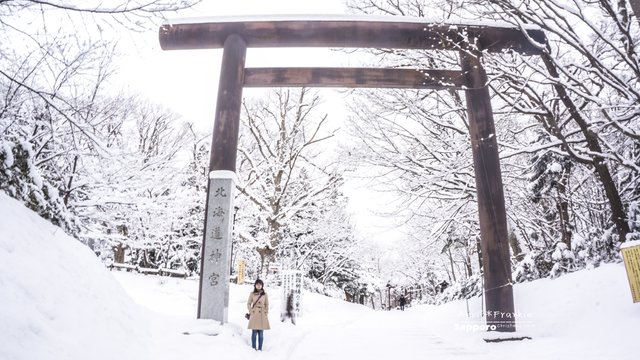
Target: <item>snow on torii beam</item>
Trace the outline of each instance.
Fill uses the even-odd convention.
[[[224,48],[212,144],[210,167],[211,175],[226,171],[235,172],[240,107],[243,87],[304,86],[423,88],[465,90],[474,164],[479,214],[487,326],[496,325],[491,329],[503,332],[515,332],[514,307],[505,205],[495,130],[486,74],[480,62],[482,51],[497,52],[511,50],[527,55],[539,55],[546,41],[545,33],[535,28],[521,29],[510,25],[480,24],[431,24],[417,18],[387,17],[384,21],[379,18],[348,19],[331,17],[319,19],[263,19],[256,21],[233,18],[201,19],[174,22],[160,27],[160,43],[163,50],[204,49]],[[459,51],[461,70],[360,69],[336,68],[263,68],[245,69],[246,47],[317,47],[446,50]],[[229,269],[229,256],[230,216],[213,219],[220,209],[231,209],[230,200],[216,203],[213,198],[220,195],[224,176],[210,175],[205,220],[198,317],[227,321],[228,283],[217,282],[221,274],[206,270],[214,261],[218,269]],[[205,289],[214,301],[203,299]],[[207,248],[217,243],[212,240],[222,240],[212,250]],[[219,226],[212,231],[211,224]]]
[[[539,44],[544,44],[546,40],[544,33],[536,28],[526,29],[527,36],[520,29],[511,25],[455,24],[427,23],[423,18],[385,17],[383,21],[378,17],[333,17],[290,20],[270,20],[248,21],[241,18],[214,18],[212,22],[203,22],[208,19],[196,19],[188,21],[177,21],[160,26],[160,43],[163,50],[207,49],[222,48],[226,39],[233,33],[243,38],[248,47],[323,47],[346,48],[372,48],[442,50],[457,50],[471,38],[476,39],[479,48],[491,52],[500,52],[506,49],[510,49],[526,55],[536,55],[541,53],[540,48],[532,44],[527,37]]]

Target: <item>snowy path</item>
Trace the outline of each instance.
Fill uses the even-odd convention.
[[[229,324],[220,329],[212,322],[192,319],[196,303],[195,283],[167,280],[160,284],[149,277],[142,277],[124,273],[114,273],[133,297],[153,310],[178,317],[169,322],[167,318],[159,317],[153,342],[157,352],[157,359],[167,359],[179,356],[188,358],[214,354],[237,360],[261,358],[267,360],[313,360],[372,359],[397,360],[411,356],[420,359],[459,359],[492,360],[498,359],[488,354],[492,349],[459,340],[460,332],[452,332],[451,319],[447,320],[435,315],[438,311],[426,311],[411,307],[405,311],[376,311],[359,305],[347,303],[316,294],[307,294],[305,298],[305,312],[296,325],[280,322],[278,318],[282,300],[278,290],[270,294],[271,310],[270,318],[272,330],[265,331],[264,351],[257,354],[250,346],[250,330],[246,329],[246,321],[243,317],[246,305],[245,296],[251,287],[232,286],[229,314]],[[222,332],[221,336],[206,336],[214,328],[213,333]],[[194,332],[192,336],[180,335],[184,330]]]
[[[452,339],[444,339],[436,334],[436,329],[430,328],[427,323],[414,313],[408,312],[390,311],[392,312],[377,312],[361,317],[341,326],[324,326],[309,330],[290,350],[287,359],[323,360],[349,358],[351,354],[363,359],[396,359],[400,356],[410,355],[419,359],[488,359],[492,358],[478,352],[465,349],[455,344]]]
[[[279,311],[282,305],[281,295],[278,288],[269,288],[271,330],[265,332],[264,352],[256,353],[250,346],[250,333],[243,315],[246,311],[246,298],[252,286],[231,286],[228,324],[221,326],[210,320],[198,320],[194,318],[197,302],[197,281],[160,278],[122,273],[112,273],[139,304],[153,311],[146,342],[149,352],[146,357],[159,360],[181,358],[212,358],[230,360],[329,360],[351,360],[356,359],[379,360],[422,359],[445,360],[459,359],[488,360],[509,359],[532,360],[601,360],[605,359],[636,360],[638,356],[628,348],[640,318],[640,308],[628,302],[628,289],[623,266],[611,265],[599,270],[602,275],[594,280],[592,273],[586,272],[554,280],[546,280],[520,285],[516,290],[520,312],[530,315],[528,324],[523,318],[518,324],[522,335],[531,335],[533,340],[487,343],[482,340],[482,333],[461,330],[459,326],[476,325],[481,305],[477,299],[438,306],[426,305],[410,308],[405,311],[375,311],[366,307],[311,293],[305,292],[303,314],[295,325],[279,322]],[[543,287],[564,301],[555,301],[553,307],[535,297]],[[598,288],[601,293],[592,292],[591,288]],[[181,335],[186,330],[194,335]]]

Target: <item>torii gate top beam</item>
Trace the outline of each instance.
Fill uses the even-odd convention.
[[[508,24],[452,24],[430,23],[418,18],[410,18],[386,17],[384,21],[379,18],[360,18],[328,17],[324,19],[302,20],[284,20],[280,19],[247,21],[239,18],[219,18],[178,21],[160,27],[160,43],[163,50],[201,49],[222,48],[226,39],[233,34],[241,36],[249,47],[323,47],[346,48],[377,48],[443,50],[459,50],[471,39],[475,39],[475,43],[480,49],[490,52],[499,52],[508,49],[527,55],[537,55],[542,52],[541,48],[546,42],[546,38],[542,30],[535,28],[522,29]]]

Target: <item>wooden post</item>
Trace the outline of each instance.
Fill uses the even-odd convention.
[[[247,43],[239,36],[232,34],[226,40],[224,45],[215,119],[211,149],[205,217],[205,224],[200,274],[200,283],[198,305],[198,318],[211,319],[226,323],[228,319],[230,253],[231,247],[234,185],[237,147]]]
[[[497,142],[490,96],[487,84],[487,77],[480,60],[481,56],[480,51],[460,51],[461,65],[469,87],[465,92],[469,122],[474,166],[481,236],[482,261],[484,273],[484,287],[486,306],[486,320],[488,329],[503,332],[512,332],[516,330],[515,324],[513,291],[511,281],[511,270],[504,196]]]
[[[637,20],[640,21],[640,0],[629,0],[629,4]]]
[[[217,170],[227,170],[235,172],[236,168],[236,158],[240,115],[244,77],[246,50],[247,46],[244,40],[238,35],[230,35],[225,42],[222,60],[216,109],[216,114],[213,133],[213,140],[210,157],[210,171]]]

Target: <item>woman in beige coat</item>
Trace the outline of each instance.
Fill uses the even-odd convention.
[[[262,280],[257,279],[254,284],[254,289],[251,293],[247,302],[247,307],[250,315],[248,329],[252,329],[252,347],[256,350],[262,350],[264,330],[269,330],[270,328],[268,317],[269,307],[268,297],[263,288],[264,284]],[[256,336],[258,339],[258,345],[256,348]]]

